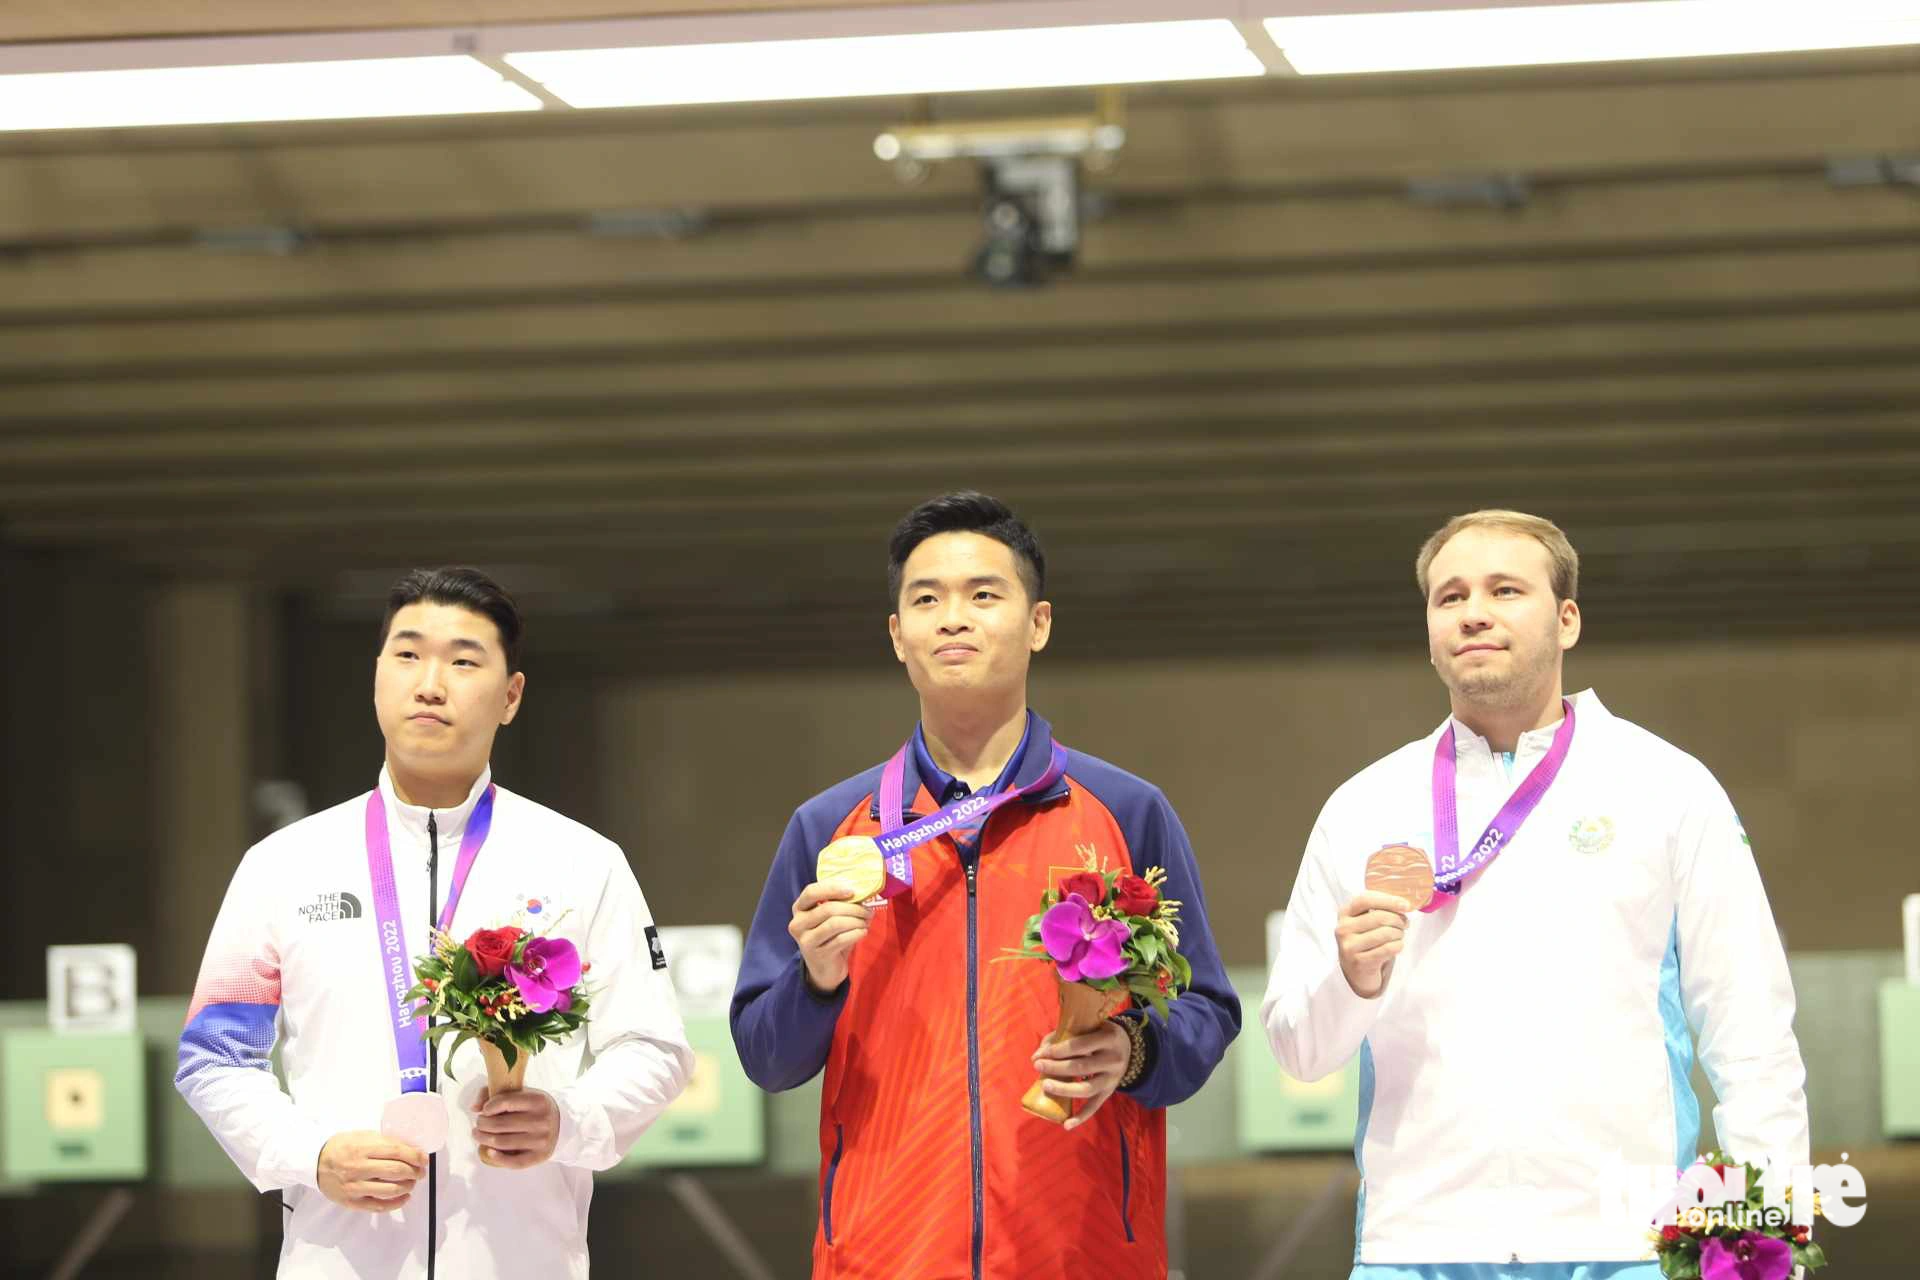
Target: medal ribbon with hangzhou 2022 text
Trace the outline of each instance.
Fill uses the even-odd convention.
[[[1438,864],[1435,869],[1435,896],[1421,910],[1429,913],[1457,899],[1465,878],[1489,865],[1514,837],[1551,788],[1570,751],[1576,720],[1572,701],[1563,699],[1564,717],[1544,758],[1536,765],[1499,810],[1467,857],[1460,857],[1456,783],[1457,765],[1454,725],[1450,722],[1436,746],[1432,775],[1433,820]]]

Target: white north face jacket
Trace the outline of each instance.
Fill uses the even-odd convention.
[[[316,1188],[317,1157],[328,1137],[346,1130],[378,1130],[383,1106],[401,1091],[383,981],[364,833],[365,794],[289,826],[249,849],[236,872],[213,928],[181,1040],[176,1085],[250,1182],[263,1191],[280,1189],[289,1208],[279,1270],[281,1277],[425,1277],[431,1232],[438,1276],[461,1280],[588,1275],[587,1223],[593,1171],[611,1167],[684,1087],[694,1064],[649,912],[626,859],[615,845],[574,821],[502,788],[496,791],[491,829],[459,901],[451,932],[460,939],[479,928],[512,924],[572,941],[587,964],[593,1001],[584,1031],[532,1058],[525,1083],[556,1098],[562,1123],[553,1159],[528,1170],[495,1169],[478,1162],[470,1108],[485,1085],[485,1067],[473,1043],[447,1058],[443,1045],[433,1048],[449,1118],[450,1141],[437,1158],[435,1215],[424,1177],[403,1209],[375,1215],[335,1205]],[[384,768],[379,780],[387,813],[397,895],[409,954],[419,956],[448,890],[466,820],[491,778],[485,773],[458,809],[436,810],[438,902],[429,903],[428,809],[399,803]],[[282,1090],[268,1059],[278,1037],[288,1089]]]
[[[1368,1263],[1620,1261],[1651,1257],[1645,1229],[1610,1211],[1603,1190],[1608,1164],[1673,1167],[1693,1162],[1700,1118],[1689,1083],[1693,1034],[1718,1102],[1712,1115],[1721,1147],[1737,1158],[1807,1163],[1809,1136],[1802,1062],[1792,1028],[1795,1003],[1785,956],[1746,836],[1726,794],[1702,764],[1640,727],[1612,716],[1591,691],[1576,696],[1575,740],[1557,781],[1508,846],[1449,907],[1413,916],[1384,994],[1360,999],[1338,968],[1336,915],[1363,888],[1366,859],[1385,844],[1408,843],[1433,855],[1431,767],[1443,726],[1364,770],[1333,793],[1312,832],[1286,914],[1262,1015],[1274,1053],[1290,1075],[1313,1081],[1361,1055],[1361,1110],[1355,1146],[1362,1182],[1356,1226],[1357,1260]],[[1509,771],[1482,738],[1455,722],[1460,846],[1466,852],[1552,743],[1555,726],[1523,735]]]

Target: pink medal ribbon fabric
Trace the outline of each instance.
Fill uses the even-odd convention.
[[[1504,804],[1464,861],[1460,854],[1456,792],[1457,765],[1454,728],[1451,720],[1436,746],[1432,775],[1433,821],[1438,864],[1435,871],[1435,896],[1421,911],[1431,912],[1458,899],[1465,878],[1489,865],[1513,838],[1550,789],[1568,755],[1576,726],[1573,702],[1563,699],[1564,717],[1544,758],[1537,764]]]
[[[911,851],[955,827],[982,826],[989,815],[1008,803],[1044,792],[1054,786],[1065,773],[1067,760],[1064,750],[1057,742],[1053,745],[1048,769],[1034,781],[1022,787],[989,794],[973,793],[910,825],[904,825],[904,778],[906,758],[911,748],[911,740],[890,759],[883,770],[877,799],[882,821],[882,834],[874,838],[883,856],[885,882],[881,896],[891,898],[911,890],[913,879]]]
[[[396,891],[388,827],[381,793],[377,787],[368,797],[365,813],[365,840],[376,915],[381,971],[388,1001],[403,1094],[426,1091],[427,1061],[424,1039],[425,1019],[404,997],[414,983]],[[463,889],[477,855],[489,835],[496,788],[491,783],[473,808],[464,831],[448,895],[437,924],[442,933],[450,927]]]

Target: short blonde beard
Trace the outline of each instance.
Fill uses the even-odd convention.
[[[1474,677],[1459,681],[1443,680],[1450,692],[1459,695],[1463,700],[1491,708],[1505,709],[1522,705],[1544,685],[1548,684],[1561,652],[1559,645],[1559,616],[1557,612],[1546,636],[1546,647],[1541,661],[1525,670],[1517,670],[1508,676],[1496,678]],[[1487,680],[1485,688],[1475,688],[1472,682],[1476,679]]]

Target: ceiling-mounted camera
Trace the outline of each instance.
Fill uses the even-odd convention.
[[[1107,91],[1095,115],[898,126],[877,137],[874,151],[908,182],[922,179],[935,162],[962,158],[977,161],[983,182],[982,240],[970,258],[969,272],[994,287],[1034,286],[1072,268],[1077,252],[1083,211],[1080,186],[1082,165],[1105,167],[1125,142],[1117,94]]]

